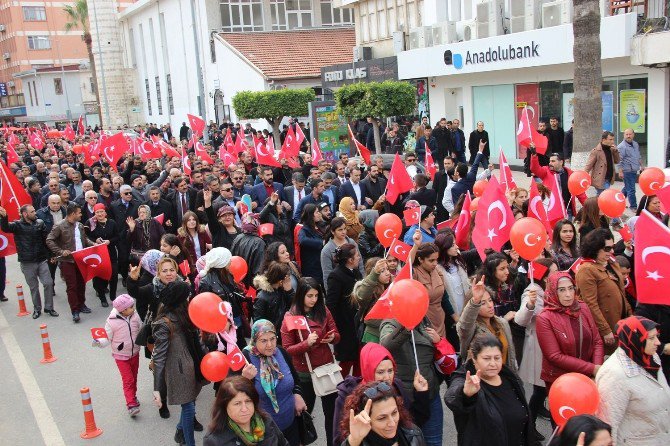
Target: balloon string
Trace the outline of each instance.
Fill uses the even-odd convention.
[[[566,206],[566,213],[568,208],[569,209],[570,209],[570,205],[572,200],[574,197],[575,196],[571,195],[569,200]]]
[[[415,341],[414,330],[410,330],[412,339],[413,350],[416,366],[416,370],[419,371],[419,365],[418,358],[417,354]]]
[[[550,444],[552,440],[555,436],[557,433],[559,429],[559,426],[557,426],[552,433],[546,444]]]
[[[533,265],[533,263],[531,260],[529,263],[529,268],[530,280],[531,284],[535,285],[534,284]]]
[[[385,248],[384,251],[384,259],[387,259],[389,251],[389,248]]]

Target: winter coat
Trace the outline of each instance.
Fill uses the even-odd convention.
[[[541,378],[548,383],[552,383],[560,376],[569,372],[577,372],[590,376],[594,374],[595,365],[603,364],[604,350],[603,341],[598,332],[597,327],[585,303],[580,302],[580,309],[583,332],[591,336],[592,341],[581,354],[581,360],[579,356],[578,347],[579,342],[575,335],[568,315],[545,309],[536,319],[536,328],[538,341],[543,355]]]
[[[658,369],[658,379],[654,379],[649,373],[628,357],[622,349],[618,348],[605,362],[597,373],[596,380],[600,401],[597,416],[612,426],[613,445],[658,446],[670,444],[670,389],[662,369]],[[659,356],[654,354],[653,360],[660,365]]]
[[[300,255],[301,271],[302,277],[311,277],[322,283],[324,282],[324,277],[320,259],[322,255],[323,241],[322,236],[313,229],[306,226],[302,226],[298,233],[299,249]]]
[[[455,289],[456,284],[451,280],[451,275],[443,265],[438,264],[436,268],[441,272],[444,279],[445,288],[451,305],[456,314],[461,315],[464,305],[464,299],[470,289],[470,282],[466,270],[458,263],[456,267],[457,269],[456,274],[460,283],[463,293],[463,301],[458,301]]]
[[[330,312],[326,307],[326,317],[322,323],[310,318],[306,318],[310,330],[288,330],[285,317],[281,324],[280,322],[282,345],[292,359],[292,362],[297,372],[302,373],[309,373],[309,369],[306,361],[305,354],[309,355],[310,362],[313,369],[322,365],[334,362],[334,357],[331,351],[329,344],[324,344],[318,341],[312,346],[308,346],[307,338],[310,332],[314,332],[319,333],[320,338],[325,337],[328,332],[332,331],[336,335],[331,343],[333,345],[340,342],[340,335]],[[291,311],[287,311],[286,316],[292,315]]]
[[[36,211],[37,218],[45,222],[47,234],[50,232],[54,225],[54,220],[49,207],[46,206]],[[65,207],[61,206],[60,211],[63,219],[65,219],[66,215]]]
[[[320,255],[320,264],[323,275],[323,281],[325,285],[325,291],[328,292],[328,278],[335,267],[333,259],[337,247],[334,241],[332,239],[326,243],[321,250]],[[358,269],[362,278],[365,274],[364,265],[362,255],[361,257]],[[358,248],[357,242],[347,236],[346,242],[354,245]],[[303,258],[303,269],[306,261]],[[305,272],[302,276],[306,276]]]
[[[471,343],[475,336],[481,334],[492,334],[485,324],[478,320],[478,315],[481,304],[476,304],[470,299],[465,306],[456,325],[457,332],[460,340],[460,356],[463,361],[468,357],[468,352]],[[516,372],[518,368],[516,360],[516,355],[515,348],[509,324],[504,318],[498,316],[494,316],[503,329],[503,332],[507,340],[508,345],[508,349],[506,365],[510,370]]]
[[[115,221],[108,218],[106,222],[102,224],[96,221],[95,227],[93,230],[89,230],[89,236],[92,240],[96,240],[99,238],[110,242],[107,246],[111,262],[115,263],[118,258],[117,250],[118,238],[118,229]]]
[[[278,213],[275,206],[268,202],[268,203],[263,209],[260,214],[259,220],[261,224],[270,223],[274,224],[273,235],[266,235],[262,237],[267,246],[273,242],[281,242],[288,248],[293,244],[293,232],[292,211],[284,211],[280,216]]]
[[[661,346],[659,346],[659,354],[663,370],[670,373],[670,355],[661,354],[663,348],[666,343],[670,343],[670,306],[666,305],[644,304],[638,304],[634,311],[635,315],[639,315],[652,320],[660,325],[659,330],[659,339],[661,342]],[[666,379],[670,378],[666,374]]]
[[[426,444],[422,431],[417,426],[413,425],[411,428],[399,427],[398,430],[398,436],[402,436],[402,442],[399,441],[399,444],[404,444],[410,446],[425,446]],[[371,443],[366,440],[368,439],[364,439],[359,446],[376,446],[376,443]],[[350,446],[347,438],[341,444],[341,446]]]
[[[187,252],[186,253],[190,264],[194,265],[198,259],[195,248],[193,238],[190,234],[183,231],[180,227],[177,232],[179,240],[183,245]],[[198,243],[200,250],[201,256],[204,256],[208,250],[206,244],[212,244],[211,238],[208,232],[207,232],[202,225],[198,230],[197,234],[198,238]]]
[[[100,347],[105,347],[111,344],[112,354],[115,359],[126,360],[138,354],[141,347],[135,344],[135,340],[142,324],[142,322],[136,310],[129,318],[123,317],[114,307],[105,323],[105,330],[108,337],[99,339],[99,343]]]
[[[144,238],[143,222],[137,220],[133,231],[128,232],[128,239],[131,249],[144,252],[150,249],[160,249],[160,241],[165,231],[162,225],[157,221],[152,218],[150,221],[148,230],[149,236],[148,245]]]
[[[224,430],[220,432],[208,432],[204,437],[203,442],[203,446],[245,446],[242,441],[232,430],[226,423]],[[256,446],[289,446],[288,442],[281,431],[273,420],[267,414],[263,414],[262,416],[265,427],[264,439],[256,444]]]
[[[7,217],[0,217],[0,226],[3,232],[14,234],[14,239],[19,262],[41,262],[46,260],[51,256],[45,242],[46,238],[49,233],[46,225],[43,220],[38,219],[33,222],[28,222],[22,218],[13,222],[8,222]]]
[[[620,161],[620,155],[617,146],[612,146],[610,150],[613,159],[612,176],[611,178],[606,178],[607,164],[606,155],[600,143],[594,148],[592,149],[589,155],[584,171],[590,173],[592,181],[591,185],[598,189],[603,189],[605,181],[609,181],[612,186],[615,180],[616,166]]]
[[[153,353],[154,369],[154,391],[167,390],[167,400],[164,404],[179,405],[195,401],[204,383],[197,378],[193,356],[189,350],[187,337],[195,336],[184,329],[170,312],[163,317],[154,320],[152,327],[152,332],[155,342]]]
[[[240,228],[236,228],[237,233],[229,233],[225,227],[219,223],[216,212],[213,206],[204,208],[208,219],[208,227],[211,233],[212,239],[212,247],[226,247],[227,249],[231,249],[232,244],[236,238],[240,236],[241,232]]]
[[[230,250],[233,256],[240,256],[246,260],[248,267],[248,271],[242,282],[247,286],[251,286],[252,280],[256,275],[260,274],[266,245],[262,238],[256,234],[245,234],[243,233],[236,237],[232,245]]]
[[[541,387],[545,387],[545,383],[540,377],[542,369],[542,354],[537,337],[536,328],[536,318],[541,314],[544,307],[544,290],[536,283],[529,285],[523,293],[521,305],[514,318],[515,323],[525,328],[525,338],[523,346],[523,351],[522,360],[519,366],[518,375],[524,382]],[[531,289],[537,291],[537,297],[534,310],[528,309],[528,293]]]
[[[368,275],[362,280],[357,282],[354,287],[352,294],[356,297],[359,309],[356,316],[362,318],[356,323],[363,323],[365,327],[363,337],[365,338],[363,342],[379,342],[379,330],[382,319],[377,319],[363,320],[367,314],[381,296],[387,287],[379,282],[379,275],[373,268]]]
[[[471,397],[467,397],[463,392],[464,384],[467,370],[473,375],[477,372],[471,360],[453,373],[451,383],[444,397],[447,407],[453,412],[455,424],[458,432],[458,446],[512,446],[507,444],[506,426],[490,392],[483,384],[479,391]],[[511,383],[520,401],[526,402],[523,384],[517,375],[504,364],[498,376]],[[525,405],[527,416],[525,439],[525,445],[534,445],[534,423],[530,422],[531,418],[528,406]]]
[[[253,316],[254,320],[265,319],[273,323],[274,327],[277,329],[282,326],[282,321],[286,313],[290,308],[295,290],[285,291],[281,285],[278,289],[274,289],[268,281],[266,276],[262,275],[258,275],[253,280],[253,285],[257,291],[257,296],[253,306]],[[281,344],[282,338],[279,332],[278,343]]]
[[[83,248],[96,245],[86,237],[83,224],[79,223],[77,227],[65,219],[53,227],[46,239],[46,245],[54,256],[60,257],[59,262],[75,263],[71,254],[67,256],[62,256],[62,251],[67,250],[73,253],[76,249],[75,232],[75,226],[80,232],[80,237]]]
[[[372,229],[365,227],[364,231],[360,234],[358,242],[359,249],[362,257],[367,260],[367,259],[375,257],[383,257],[384,253],[384,248],[379,241],[375,233],[374,229]]]
[[[356,331],[355,317],[356,309],[351,302],[350,297],[356,282],[362,279],[362,275],[358,269],[350,270],[346,267],[342,266],[337,266],[330,274],[327,281],[328,284],[326,296],[326,304],[333,317],[341,338],[340,343],[334,347],[338,361],[356,361],[358,357],[359,342]]]

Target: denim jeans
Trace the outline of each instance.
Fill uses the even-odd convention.
[[[624,172],[623,177],[624,184],[623,195],[628,198],[629,204],[631,208],[637,208],[636,193],[635,187],[636,189],[637,172]]]
[[[182,429],[183,431],[185,441],[187,446],[195,446],[194,429],[195,407],[195,401],[183,404],[181,404],[181,414],[179,423],[177,425],[177,429]]]
[[[439,394],[430,402],[430,417],[421,428],[424,435],[424,438],[427,446],[442,446],[443,428],[443,410],[442,403]]]

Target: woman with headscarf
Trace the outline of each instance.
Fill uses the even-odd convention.
[[[181,414],[175,437],[178,443],[195,446],[194,430],[195,426],[195,401],[202,387],[206,382],[200,370],[200,361],[204,355],[204,351],[197,328],[192,323],[188,314],[188,298],[190,294],[190,287],[184,281],[168,284],[161,293],[161,304],[152,326],[152,332],[155,342],[153,353],[154,392],[154,400],[159,409],[164,405],[181,405]],[[164,391],[166,395],[165,400],[161,395]]]
[[[643,210],[646,210],[666,226],[668,225],[670,214],[664,214],[661,210],[661,202],[657,195],[649,195],[651,196],[644,195],[641,199],[635,215],[639,217],[642,213]]]
[[[131,245],[131,255],[140,259],[144,253],[151,249],[160,249],[160,240],[165,231],[162,225],[151,217],[151,208],[147,205],[140,205],[138,208],[138,218],[134,219],[129,216],[126,221],[128,228],[128,239]]]
[[[363,231],[363,226],[358,220],[359,211],[356,210],[356,206],[352,197],[343,197],[339,204],[339,213],[345,220],[347,236],[357,242],[361,232]]]
[[[249,327],[249,323],[244,313],[242,306],[244,302],[244,297],[237,285],[232,275],[228,269],[232,256],[231,252],[227,248],[217,247],[208,252],[205,257],[205,266],[198,274],[199,278],[200,276],[198,293],[211,292],[217,295],[224,301],[229,302],[232,308],[233,312],[234,323],[237,328],[237,340],[240,350],[246,346],[245,339],[245,327]]]
[[[260,408],[270,415],[284,435],[291,446],[299,446],[300,442],[296,416],[306,410],[307,406],[301,394],[299,377],[292,363],[290,355],[281,347],[277,345],[277,332],[273,324],[269,320],[261,319],[252,324],[250,345],[244,348],[243,353],[249,364],[242,370],[242,376],[253,381],[260,396]]]
[[[588,306],[577,299],[576,294],[575,283],[568,272],[555,272],[549,276],[544,294],[544,308],[536,320],[536,328],[539,345],[543,355],[541,377],[546,384],[547,391],[555,380],[564,374],[571,372],[581,373],[588,376],[595,376],[603,362],[604,354],[603,342]]]
[[[232,255],[241,257],[246,260],[248,267],[248,271],[242,282],[248,287],[252,285],[253,278],[260,273],[263,260],[263,254],[265,250],[266,244],[260,236],[258,230],[259,225],[258,214],[246,213],[242,218],[242,233],[234,240],[230,250]]]
[[[360,235],[358,241],[359,248],[364,261],[374,257],[384,257],[384,248],[379,241],[375,232],[375,225],[379,215],[378,211],[374,210],[365,210],[360,212],[359,217],[364,229]]]
[[[670,388],[660,364],[657,349],[661,344],[658,337],[658,324],[640,316],[632,316],[618,322],[616,329],[618,348],[605,362],[596,375],[596,380],[600,401],[597,416],[612,426],[612,436],[615,445],[670,445],[670,417],[668,413],[670,406]]]

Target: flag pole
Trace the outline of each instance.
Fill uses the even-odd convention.
[[[530,125],[528,113],[528,107],[526,106],[525,108],[527,124],[529,131],[531,142],[534,143],[533,138],[533,136]]]
[[[412,339],[413,350],[416,366],[416,370],[419,371],[419,365],[418,358],[417,354],[415,341],[414,330],[410,330]]]
[[[533,286],[534,284],[533,265],[533,263],[531,260],[529,263],[529,267],[530,281]]]

